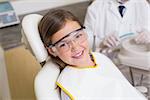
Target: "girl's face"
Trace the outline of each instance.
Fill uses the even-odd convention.
[[[90,60],[89,51],[89,47],[87,39],[87,34],[84,32],[82,27],[75,21],[73,21],[67,20],[67,21],[64,27],[57,32],[52,36],[52,44],[55,44],[52,46],[53,47],[49,49],[50,53],[54,55],[54,56],[58,56],[61,60],[70,65],[77,66],[89,66],[87,62],[90,62],[91,58]]]

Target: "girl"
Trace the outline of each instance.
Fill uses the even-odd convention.
[[[67,11],[63,10],[55,10],[47,13],[42,19],[39,24],[39,29],[40,35],[49,53],[53,60],[54,61],[62,67],[64,68],[61,73],[56,83],[61,90],[61,99],[64,100],[105,100],[146,100],[143,95],[142,95],[131,86],[130,84],[124,77],[113,63],[105,56],[99,53],[95,53],[91,52],[90,51],[88,43],[88,37],[86,33],[84,31],[85,28],[74,15]]]

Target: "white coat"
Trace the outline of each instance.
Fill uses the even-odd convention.
[[[117,0],[95,0],[88,8],[84,24],[86,28],[86,32],[87,32],[89,36],[90,45],[92,48],[93,42],[93,34],[96,34],[96,47],[98,47],[99,46],[101,41],[109,34],[115,31],[117,32],[119,36],[121,36],[125,34],[133,32],[134,33],[143,29],[150,31],[150,5],[145,1],[147,0],[130,0],[123,5],[127,8],[126,9],[123,18],[121,17],[119,12],[118,10],[119,2],[118,4]]]

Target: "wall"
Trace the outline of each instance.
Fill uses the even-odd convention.
[[[16,1],[11,1],[12,4],[17,14],[20,15],[28,13],[33,13],[31,12],[39,11],[52,8],[65,5],[76,3],[81,2],[88,1],[90,0],[14,0]]]

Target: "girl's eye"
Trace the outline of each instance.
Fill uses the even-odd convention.
[[[64,43],[60,43],[58,47],[61,48],[66,46],[68,44]]]
[[[81,34],[76,35],[75,39],[76,38],[81,38],[83,34],[79,33]]]

